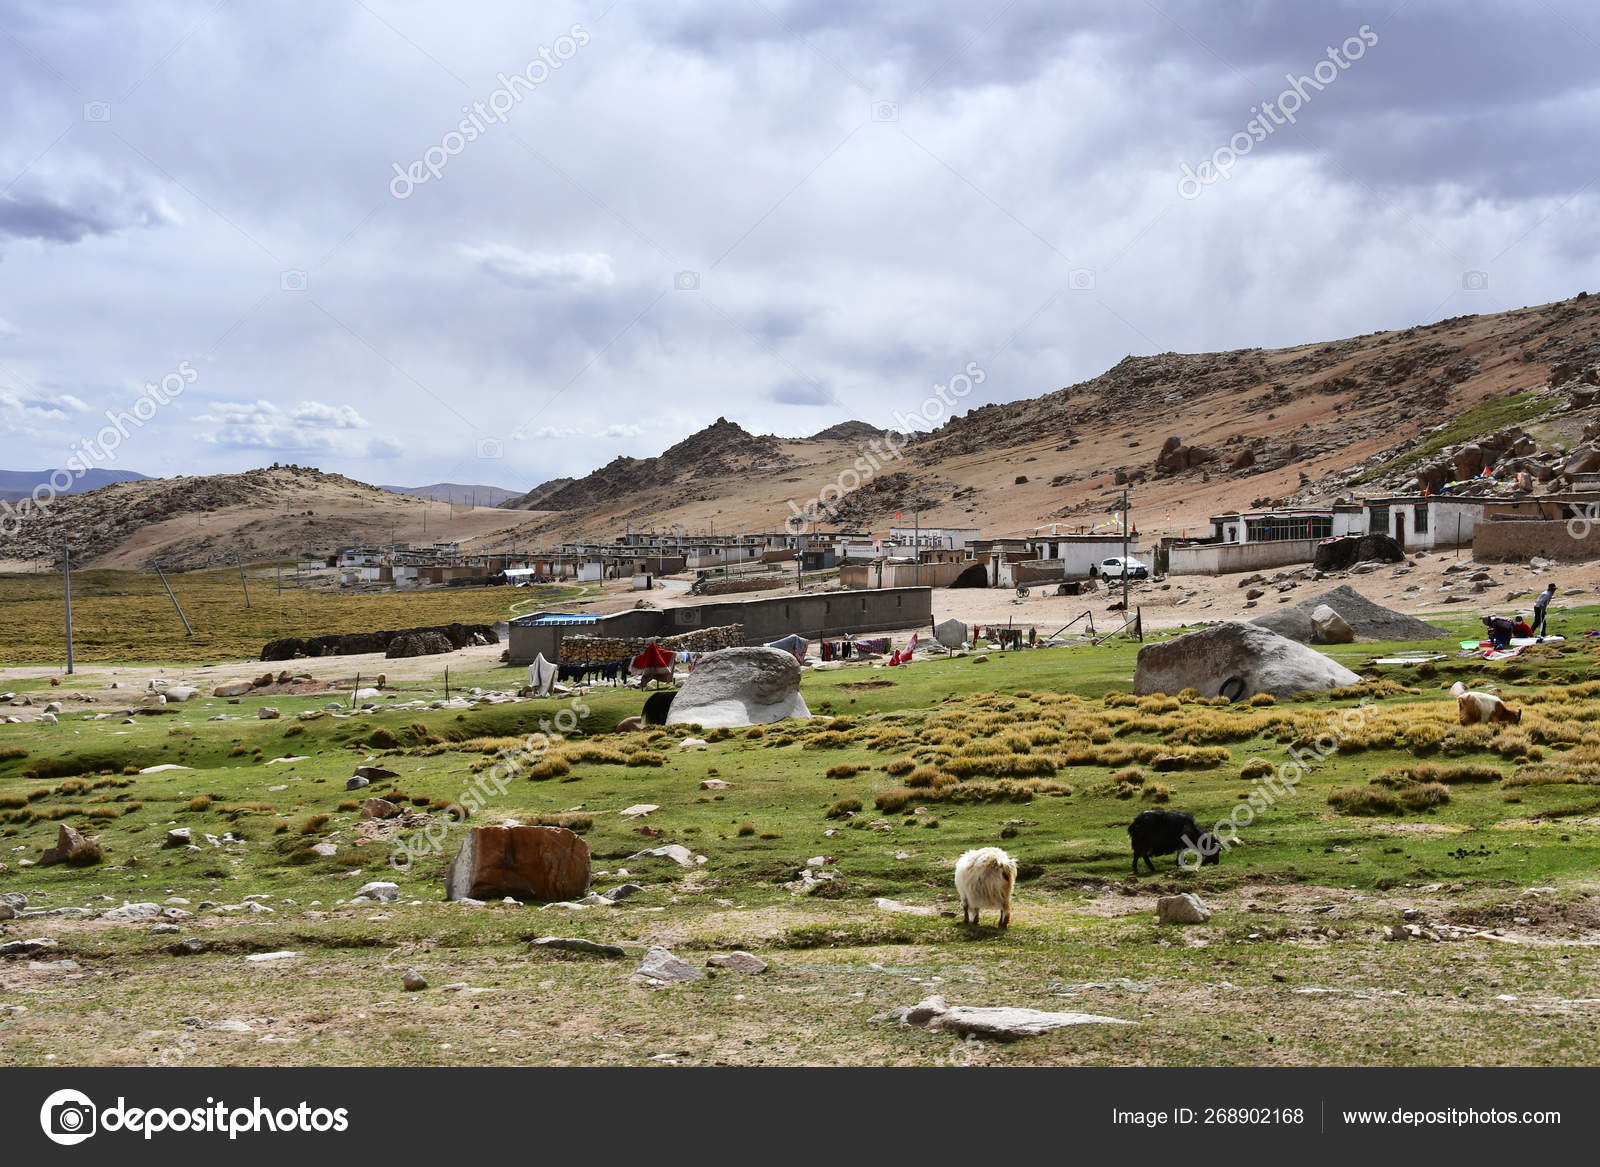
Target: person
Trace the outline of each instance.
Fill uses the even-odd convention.
[[[1526,619],[1519,613],[1513,623],[1513,638],[1532,638],[1534,634]]]
[[[1536,599],[1534,605],[1534,618],[1531,634],[1541,640],[1545,637],[1545,633],[1548,605],[1555,594],[1556,586],[1552,581]]]
[[[1483,617],[1483,622],[1487,630],[1489,640],[1493,648],[1502,650],[1508,647],[1512,636],[1513,622],[1507,617],[1496,615]]]

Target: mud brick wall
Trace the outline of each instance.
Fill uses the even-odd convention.
[[[560,663],[606,662],[638,656],[652,641],[648,638],[623,638],[570,635],[561,640],[559,652]],[[661,647],[672,652],[707,652],[725,648],[744,646],[743,625],[728,625],[696,630],[683,634],[656,639]]]

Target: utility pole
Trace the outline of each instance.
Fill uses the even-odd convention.
[[[158,563],[154,565],[159,577],[185,628],[186,636],[192,636],[192,631],[184,614]]]
[[[1122,539],[1123,553],[1122,562],[1123,610],[1125,619],[1128,608],[1129,590],[1128,543],[1129,531],[1129,505],[1128,490],[1124,487],[1122,501]]]
[[[914,506],[914,540],[913,544],[914,564],[914,586],[918,586],[920,582],[920,514],[919,507]]]
[[[63,562],[65,613],[66,651],[66,674],[74,674],[73,635],[70,581],[70,546],[63,544]]]
[[[244,594],[247,610],[252,607],[248,590],[248,586],[241,558],[236,551],[235,554]]]

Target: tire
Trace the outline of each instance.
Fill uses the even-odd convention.
[[[1242,677],[1230,676],[1219,687],[1218,695],[1224,697],[1231,703],[1237,702],[1242,695],[1246,687],[1246,682]]]

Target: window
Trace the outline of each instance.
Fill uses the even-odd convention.
[[[1377,533],[1386,534],[1390,533],[1389,507],[1372,507],[1369,512],[1368,534]]]
[[[1264,542],[1329,538],[1332,533],[1332,515],[1290,515],[1282,516],[1270,515],[1255,519],[1245,519],[1245,525],[1249,542]]]
[[[1413,520],[1413,529],[1417,534],[1428,533],[1429,527],[1428,504],[1418,504],[1414,507]]]

